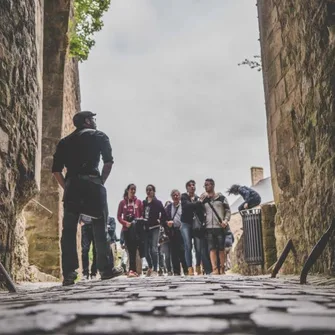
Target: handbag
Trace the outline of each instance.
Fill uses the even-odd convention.
[[[206,225],[204,221],[203,223],[195,213],[192,223],[192,232],[195,237],[203,237],[205,233],[205,229]]]
[[[166,226],[166,232],[168,237],[171,238],[174,236],[175,230],[176,229],[180,229],[180,227],[175,227],[174,225],[171,227]],[[178,213],[179,207],[180,206],[182,205],[178,205],[178,206],[173,215],[171,221],[174,221],[175,218],[177,213]]]
[[[211,208],[213,212],[221,224],[224,221],[222,220],[217,212],[211,203],[209,201],[207,202],[208,204]],[[224,233],[225,235],[232,234],[232,232],[231,232],[229,224],[227,224],[227,225],[224,229],[223,227]]]

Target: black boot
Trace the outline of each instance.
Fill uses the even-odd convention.
[[[71,272],[63,276],[63,286],[67,286],[75,284],[75,280],[77,279],[78,275],[79,274],[75,271],[74,271],[72,272]]]
[[[101,275],[101,280],[105,280],[115,278],[113,277],[117,277],[123,274],[124,272],[123,268],[121,267],[115,267],[111,270],[108,270],[103,272]]]

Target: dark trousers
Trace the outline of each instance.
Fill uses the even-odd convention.
[[[127,230],[128,231],[124,231],[124,234],[125,244],[127,248],[129,257],[129,271],[133,271],[135,272],[137,271],[136,264],[136,253],[138,248],[137,246],[137,242],[133,235],[131,231]]]
[[[160,267],[166,269],[166,271],[171,272],[172,272],[171,259],[171,253],[170,242],[164,242],[160,247],[160,256],[162,256],[162,266],[161,263],[161,259],[160,262]]]
[[[65,276],[79,268],[76,239],[77,229],[80,213],[71,211],[65,205],[64,210],[63,225],[61,241],[62,259],[62,266],[63,276]],[[105,213],[98,219],[92,219],[92,227],[97,259],[97,268],[101,274],[106,271],[110,271],[114,266],[113,258],[111,257],[110,248],[107,239],[107,221]]]
[[[212,267],[209,254],[209,247],[208,242],[206,238],[204,238],[203,243],[203,248],[202,259],[203,269],[206,275],[212,273]]]
[[[185,258],[185,251],[183,237],[182,237],[180,229],[175,229],[174,233],[170,238],[170,244],[171,254],[173,269],[174,274],[179,275],[180,275],[181,271],[181,264],[185,274],[188,272],[188,269]]]
[[[154,270],[155,271],[159,270],[158,269],[158,245],[159,239],[160,227],[155,228],[151,229],[146,233],[145,243],[145,246],[146,258],[148,265],[149,268]]]
[[[96,255],[96,251],[93,233],[93,228],[92,224],[86,224],[81,227],[81,237],[82,255],[83,275],[86,277],[90,276],[88,275],[94,276],[97,274]],[[89,273],[89,251],[92,243],[93,247],[93,259],[91,267],[91,273]]]
[[[248,201],[249,202],[244,201],[238,208],[238,211],[241,211],[245,209],[244,206],[247,202],[248,204],[248,208],[246,209],[250,209],[253,208],[257,206],[261,203],[261,199],[257,197],[258,198],[253,198]]]

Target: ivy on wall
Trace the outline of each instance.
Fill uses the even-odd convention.
[[[74,0],[74,19],[70,23],[70,55],[73,57],[77,57],[80,62],[87,60],[90,50],[95,44],[94,33],[101,30],[103,26],[102,16],[109,8],[111,0]]]

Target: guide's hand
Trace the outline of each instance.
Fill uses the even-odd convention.
[[[227,220],[224,220],[224,222],[223,220],[221,224],[222,228],[226,228],[228,224]]]
[[[127,222],[126,226],[128,229],[131,225],[131,223],[129,222]]]
[[[246,209],[248,208],[248,204],[247,202],[244,206],[245,210]]]
[[[169,226],[171,228],[173,225],[173,221],[171,220],[169,221],[167,221],[168,228]]]

